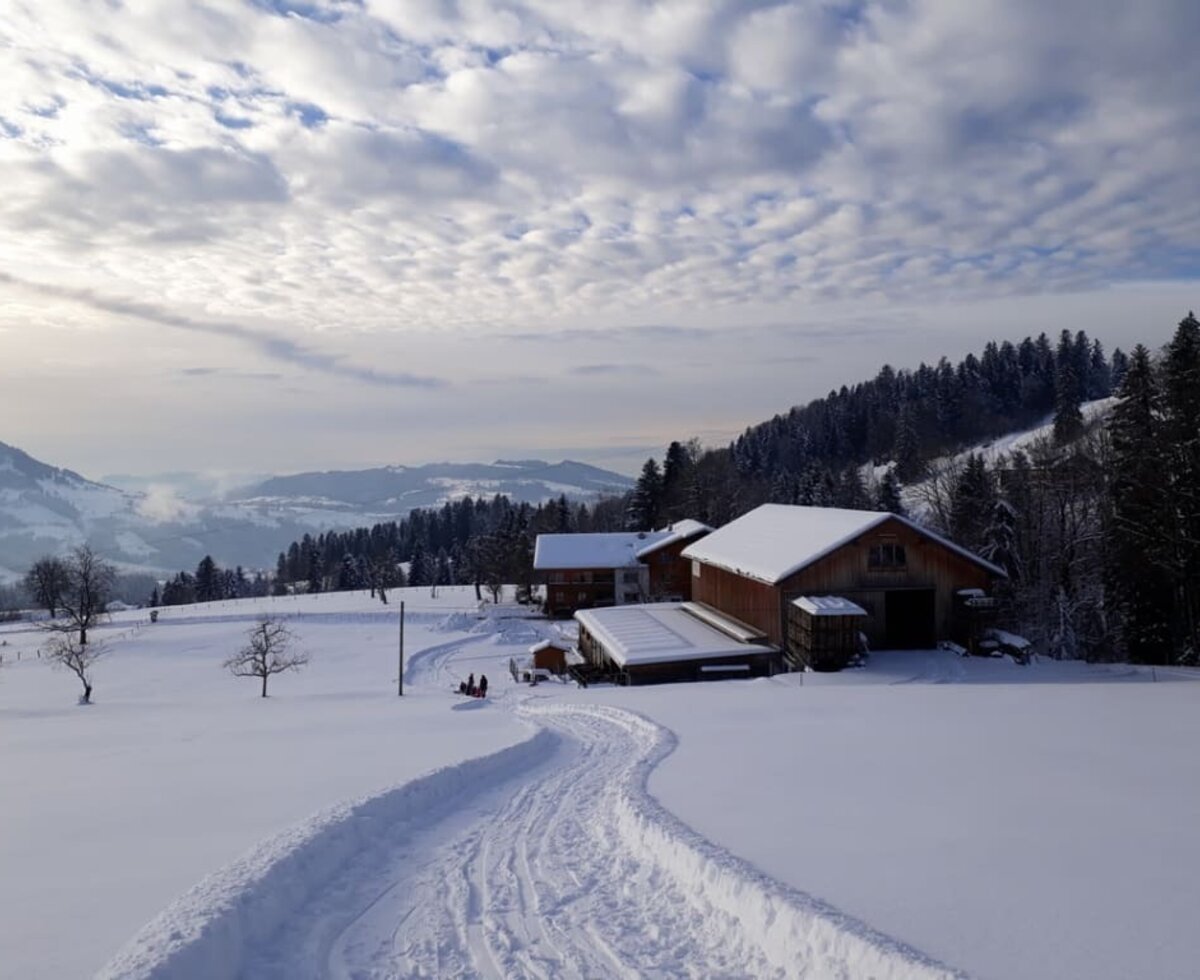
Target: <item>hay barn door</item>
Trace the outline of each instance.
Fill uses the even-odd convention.
[[[935,647],[935,591],[931,589],[912,589],[908,590],[889,590],[885,594],[886,649],[923,649]]]

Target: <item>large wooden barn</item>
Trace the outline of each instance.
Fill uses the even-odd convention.
[[[903,518],[891,513],[765,504],[683,549],[682,556],[691,561],[692,598],[762,630],[769,642],[786,648],[789,606],[797,598],[838,595],[849,599],[867,613],[861,627],[873,649],[926,648],[943,639],[956,639],[962,630],[959,590],[989,590],[1003,570],[961,547]]]
[[[535,543],[534,569],[546,587],[546,611],[550,616],[569,615],[576,610],[666,599],[688,599],[691,585],[690,562],[681,556],[682,549],[712,529],[698,521],[679,521],[660,531],[638,532],[539,534]]]

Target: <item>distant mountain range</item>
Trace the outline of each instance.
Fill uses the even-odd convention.
[[[395,519],[418,507],[435,507],[456,497],[503,494],[514,500],[535,503],[564,494],[571,500],[592,500],[610,493],[624,493],[633,483],[628,477],[579,462],[499,461],[492,463],[439,463],[412,467],[398,466],[352,471],[315,472],[269,478],[222,496],[183,497],[170,487],[128,477],[130,489],[92,481],[77,473],[42,463],[15,447],[0,443],[0,581],[16,578],[40,555],[62,552],[86,540],[122,568],[168,572],[193,568],[206,553],[222,564],[255,568],[272,566],[277,552],[301,535]]]

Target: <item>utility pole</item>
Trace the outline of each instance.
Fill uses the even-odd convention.
[[[400,604],[399,629],[399,659],[398,682],[398,696],[403,696],[404,645],[404,632],[405,604],[403,599]]]

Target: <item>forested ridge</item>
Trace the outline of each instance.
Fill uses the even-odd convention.
[[[697,442],[672,442],[662,462],[648,459],[632,492],[588,505],[561,498],[538,505],[515,504],[503,496],[461,499],[359,530],[306,535],[279,555],[271,585],[274,591],[347,589],[464,583],[496,589],[502,581],[531,586],[533,545],[538,533],[650,529],[687,517],[718,526],[765,502],[911,511],[915,517],[1007,569],[1008,579],[1000,584],[1004,624],[1027,635],[1050,656],[1194,664],[1200,651],[1200,326],[1189,312],[1163,351],[1112,352],[1080,331],[985,345],[982,354],[901,371],[885,365],[872,380],[843,388],[747,429],[728,447],[704,450]],[[184,602],[223,597],[231,577],[202,563],[196,575],[181,573],[163,589],[163,602]],[[1052,418],[1052,433],[1017,452],[994,454],[961,451]],[[1114,395],[1111,410],[1087,421],[1081,406]]]

